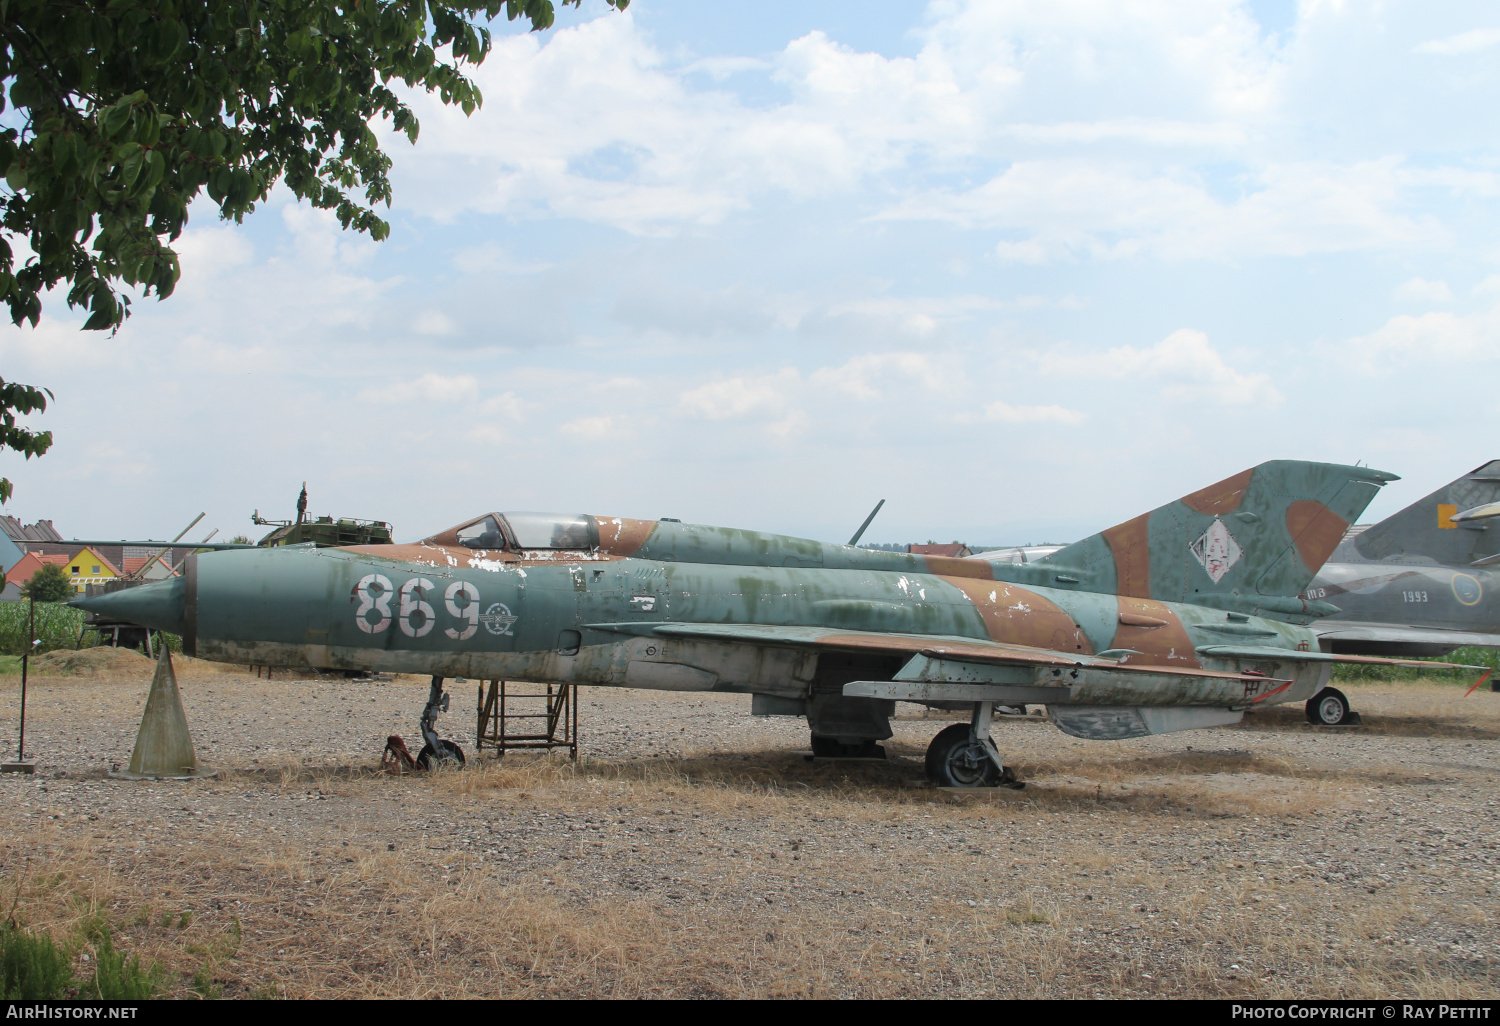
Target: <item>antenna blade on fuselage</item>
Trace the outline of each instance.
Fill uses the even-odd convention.
[[[884,504],[885,499],[881,499],[874,508],[847,544],[851,546],[856,545]]]

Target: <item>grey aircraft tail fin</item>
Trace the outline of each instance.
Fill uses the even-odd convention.
[[[1291,613],[1306,611],[1299,594],[1344,537],[1347,528],[1393,475],[1365,467],[1283,460],[1264,463],[1044,557],[1037,565],[1055,568],[1057,581],[1074,583],[1086,589],[1124,596]]]
[[[1500,500],[1500,459],[1484,464],[1380,522],[1361,531],[1347,543],[1362,560],[1383,561],[1407,559],[1426,563],[1429,559],[1445,565],[1465,565],[1500,552],[1500,521],[1489,518],[1455,521],[1453,517]]]

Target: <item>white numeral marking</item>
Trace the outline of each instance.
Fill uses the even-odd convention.
[[[410,637],[422,637],[431,631],[435,622],[434,608],[423,600],[428,593],[436,589],[435,582],[425,578],[413,578],[405,583],[400,590],[399,624],[403,633]]]
[[[473,585],[462,581],[451,583],[444,594],[446,609],[452,616],[467,621],[468,625],[461,633],[453,628],[445,628],[445,634],[452,640],[467,640],[477,632],[480,613],[478,589]]]
[[[387,629],[391,622],[391,612],[389,604],[392,591],[392,584],[384,575],[370,574],[362,578],[357,585],[356,594],[361,601],[355,613],[357,626],[364,632],[370,634],[378,634]],[[382,618],[375,624],[369,622],[367,615],[372,609],[378,612]]]

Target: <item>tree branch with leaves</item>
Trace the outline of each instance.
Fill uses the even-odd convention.
[[[390,162],[371,125],[384,120],[415,143],[421,126],[396,88],[421,89],[471,114],[483,99],[464,71],[488,56],[493,42],[487,23],[500,15],[529,21],[534,31],[551,27],[555,14],[553,0],[490,0],[486,4],[370,0],[0,0],[0,125],[0,261],[0,295],[16,324],[39,322],[44,293],[65,283],[68,306],[89,311],[84,329],[116,331],[129,314],[128,289],[163,300],[172,293],[181,272],[172,244],[187,223],[189,204],[205,190],[224,219],[240,223],[279,181],[313,207],[334,211],[342,226],[384,240],[390,229],[375,208],[391,203]],[[14,425],[14,414],[44,409],[30,388],[25,407],[4,404],[5,445],[34,456],[45,452],[50,433],[32,434]],[[6,390],[0,405],[22,397]],[[622,10],[630,0],[606,0]]]

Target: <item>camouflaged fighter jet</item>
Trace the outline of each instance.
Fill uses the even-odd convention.
[[[927,772],[939,785],[990,786],[1014,779],[988,734],[995,703],[1043,703],[1060,730],[1085,739],[1116,739],[1234,723],[1256,706],[1304,699],[1322,687],[1331,660],[1390,661],[1321,653],[1311,629],[1260,615],[1263,611],[1314,616],[1317,604],[1298,595],[1389,475],[1365,468],[1284,461],[1263,464],[1061,551],[1045,564],[1015,565],[873,550],[727,528],[587,515],[488,512],[414,544],[237,550],[189,556],[182,578],[73,602],[180,635],[185,653],[217,661],[292,667],[331,667],[434,675],[421,722],[426,760],[462,756],[434,730],[446,676],[689,691],[714,690],[752,694],[752,712],[806,716],[816,755],[879,755],[896,700],[969,707],[973,717],[940,731],[927,752]]]
[[[1500,585],[1492,569],[1500,560],[1500,461],[1490,461],[1371,527],[1354,526],[1303,594],[1308,601],[1334,603],[1339,611],[1314,625],[1324,649],[1337,653],[1412,657],[1445,655],[1460,646],[1500,647]],[[1328,706],[1321,722],[1342,722],[1339,708]]]

